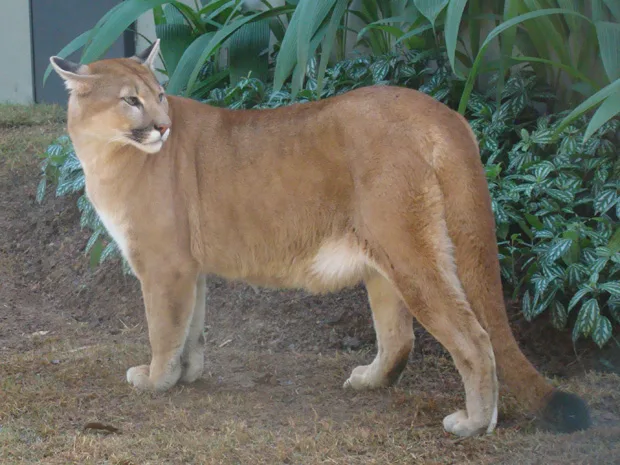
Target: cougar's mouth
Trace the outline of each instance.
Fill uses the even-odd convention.
[[[159,151],[170,134],[170,129],[167,129],[163,134],[151,127],[141,128],[131,130],[127,135],[127,137],[132,144],[141,149],[147,152],[152,153]]]

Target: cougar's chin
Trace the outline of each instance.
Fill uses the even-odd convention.
[[[168,129],[161,135],[158,131],[152,130],[147,132],[136,130],[126,137],[127,140],[130,144],[144,152],[149,153],[156,153],[160,151],[165,141],[167,140],[170,133],[170,129]]]
[[[153,142],[149,143],[137,144],[135,145],[141,150],[147,153],[151,154],[156,153],[160,151],[163,145],[163,140]]]

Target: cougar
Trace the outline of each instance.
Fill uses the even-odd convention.
[[[363,282],[367,288],[379,350],[371,364],[355,367],[343,387],[357,390],[378,388],[396,383],[406,365],[414,340],[411,319],[416,318],[450,353],[465,385],[466,406],[443,419],[444,430],[464,437],[494,430],[498,411],[498,377],[525,407],[538,414],[551,426],[560,431],[584,430],[590,423],[587,407],[579,397],[556,389],[539,374],[520,351],[509,326],[503,298],[494,221],[488,189],[476,139],[464,117],[419,91],[386,86],[363,88],[320,101],[267,110],[227,110],[166,94],[151,70],[159,49],[159,41],[132,58],[108,59],[82,66],[54,56],[50,61],[69,89],[68,131],[85,174],[87,196],[141,283],[152,353],[150,364],[129,368],[126,381],[140,389],[165,391],[179,382],[190,383],[202,376],[204,360],[205,274],[277,288],[302,288],[315,293],[331,292]]]

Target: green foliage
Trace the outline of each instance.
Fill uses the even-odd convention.
[[[500,2],[485,0],[362,0],[358,10],[352,9],[352,0],[299,0],[278,8],[271,8],[258,12],[243,12],[243,0],[218,0],[204,1],[193,8],[175,0],[126,0],[113,8],[90,30],[80,35],[58,53],[63,57],[83,47],[82,62],[87,63],[102,56],[112,43],[144,12],[153,11],[166,73],[169,78],[168,93],[201,98],[228,76],[233,84],[250,73],[264,81],[269,80],[269,30],[278,38],[273,87],[278,91],[290,80],[293,96],[304,89],[309,61],[319,53],[321,58],[315,77],[320,95],[328,63],[335,49],[343,59],[352,17],[362,21],[355,46],[366,46],[375,56],[393,52],[396,48],[436,50],[445,46],[452,73],[464,82],[458,111],[465,112],[480,75],[490,70],[499,70],[497,96],[501,95],[504,80],[511,68],[527,66],[563,97],[559,101],[566,108],[586,98],[557,128],[558,132],[591,109],[598,108],[586,131],[586,139],[620,111],[620,22],[617,0],[595,0],[586,3],[569,0],[507,0]],[[229,50],[229,68],[221,69],[218,52],[225,44]],[[489,58],[487,48],[499,42],[500,57]],[[210,67],[216,77],[210,85],[205,84],[205,66]],[[483,26],[491,26],[490,32],[482,40],[480,32]],[[280,18],[292,13],[287,29]],[[469,29],[468,44],[460,34],[465,28]]]
[[[600,347],[611,338],[611,321],[620,322],[620,229],[617,224],[620,213],[620,162],[617,156],[617,135],[620,125],[617,120],[609,120],[587,141],[584,137],[588,121],[582,117],[560,131],[563,114],[544,116],[532,120],[534,102],[550,97],[548,93],[537,90],[533,76],[514,76],[506,82],[499,104],[483,96],[475,96],[469,103],[470,122],[479,139],[482,157],[485,164],[497,227],[502,277],[515,297],[523,293],[522,310],[526,318],[530,320],[545,312],[550,313],[552,324],[559,329],[572,324],[574,341],[581,336],[590,336]]]
[[[88,228],[92,233],[86,245],[85,252],[90,255],[90,266],[94,267],[105,260],[113,256],[119,255],[119,251],[117,246],[107,233],[96,212],[86,196],[85,191],[85,177],[80,163],[74,151],[69,137],[62,136],[49,146],[42,157],[41,170],[42,176],[37,189],[36,201],[41,203],[45,195],[48,180],[56,185],[55,194],[58,197],[69,195],[78,195],[77,205],[81,215],[80,222],[81,228]],[[123,269],[126,273],[130,270],[128,264],[123,260]]]
[[[254,78],[242,79],[238,84],[224,89],[220,88],[213,90],[205,101],[210,105],[234,109],[273,108],[296,102],[303,103],[333,96],[361,87],[372,85],[398,85],[419,88],[445,103],[449,100],[450,92],[446,90],[450,75],[444,67],[431,73],[427,63],[433,58],[440,58],[435,51],[408,51],[403,54],[393,53],[378,57],[364,56],[348,60],[344,60],[327,69],[324,78],[324,86],[319,89],[317,59],[310,59],[305,87],[296,93],[291,90],[291,86],[285,86],[281,91]]]
[[[358,43],[368,46],[373,54],[386,53],[399,44],[409,48],[434,48],[445,44],[453,73],[459,78],[466,81],[458,110],[464,114],[478,77],[484,70],[498,69],[500,73],[498,89],[500,94],[504,77],[511,66],[528,64],[539,76],[556,89],[566,87],[561,102],[573,102],[577,91],[586,97],[594,96],[589,105],[579,107],[571,117],[579,117],[594,106],[602,104],[587,131],[588,137],[602,124],[617,114],[620,93],[615,85],[612,92],[601,87],[619,82],[620,64],[620,49],[617,45],[620,32],[615,2],[595,0],[589,9],[583,3],[561,0],[508,0],[502,3],[478,0],[406,0],[394,2],[376,1],[362,2],[363,11],[346,10],[344,16],[332,0],[301,0],[283,40],[274,75],[277,91],[293,74],[293,95],[303,87],[304,70],[308,59],[320,45],[323,50],[338,35],[325,35],[325,26],[328,21],[339,21],[341,30],[347,30],[349,14],[355,16],[365,23],[358,33]],[[490,60],[486,52],[488,47],[499,40],[501,53],[498,59]],[[480,29],[482,24],[495,25],[481,43]],[[470,28],[469,43],[466,47],[459,32],[466,26]],[[297,28],[299,18],[304,18],[305,28]],[[567,125],[571,122],[567,118],[563,125]],[[443,36],[436,33],[442,28]],[[319,71],[319,83],[323,77]]]
[[[250,71],[266,79],[266,69],[268,65],[269,27],[265,20],[293,11],[293,7],[272,8],[262,12],[243,12],[243,0],[212,0],[194,8],[174,0],[126,0],[113,7],[92,29],[81,34],[61,50],[57,55],[64,57],[82,48],[81,63],[88,63],[101,58],[122,33],[144,13],[152,10],[155,22],[157,36],[161,41],[161,52],[165,69],[161,70],[169,76],[168,93],[197,97],[195,86],[203,76],[203,67],[209,62],[218,63],[217,53],[224,44],[229,48],[230,65],[226,70],[227,75],[229,70],[234,80]],[[51,70],[49,65],[44,77],[44,83]]]

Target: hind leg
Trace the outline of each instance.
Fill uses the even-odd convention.
[[[453,253],[453,245],[448,234],[443,205],[444,199],[431,167],[412,158],[412,169],[403,174],[403,170],[390,171],[386,177],[390,184],[375,183],[371,192],[360,201],[360,216],[363,220],[362,228],[358,230],[366,244],[369,256],[383,274],[389,278],[412,314],[450,353],[462,378],[466,395],[466,408],[446,417],[443,423],[446,431],[462,436],[469,436],[494,429],[497,417],[498,386],[493,348],[489,337],[470,307],[457,274]],[[389,188],[404,175],[411,177],[403,180],[404,189],[396,195],[387,195]]]
[[[408,302],[423,303],[410,308],[418,320],[450,353],[464,383],[466,395],[466,410],[460,410],[444,418],[443,424],[446,431],[461,436],[468,436],[494,430],[497,419],[498,387],[493,350],[489,337],[476,318],[460,289],[442,276],[429,272],[423,280],[418,279],[412,280],[410,276],[401,276],[397,278],[398,286]]]
[[[352,388],[357,390],[370,389],[393,385],[398,382],[403,371],[407,364],[409,354],[413,346],[414,338],[411,316],[395,288],[388,280],[378,273],[374,273],[365,283],[372,312],[377,339],[378,352],[373,362],[369,365],[359,366],[354,369],[351,375],[344,384],[344,388]]]
[[[461,376],[465,387],[466,397],[466,410],[461,410],[445,418],[443,424],[446,431],[462,436],[469,436],[486,431],[491,432],[495,426],[497,417],[498,387],[494,355],[489,336],[482,327],[471,309],[456,275],[448,247],[430,247],[417,250],[416,257],[411,256],[411,262],[407,263],[400,259],[395,263],[391,273],[396,287],[414,316],[450,353]],[[434,241],[442,242],[440,237],[434,236]],[[444,246],[449,240],[446,235]]]

